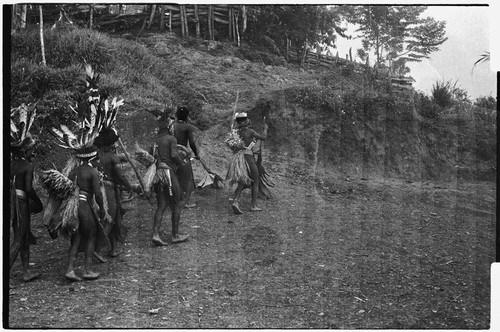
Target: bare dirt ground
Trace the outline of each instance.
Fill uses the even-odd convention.
[[[38,216],[32,223],[40,244],[32,247],[32,268],[44,273],[41,278],[30,283],[22,283],[20,261],[12,269],[9,284],[9,326],[15,328],[241,328],[427,329],[488,329],[490,314],[490,265],[495,259],[495,184],[486,182],[470,183],[411,183],[379,178],[339,179],[328,183],[290,172],[274,174],[276,199],[261,202],[264,212],[249,213],[249,193],[245,192],[242,203],[245,213],[239,217],[230,212],[230,188],[196,190],[194,197],[199,207],[182,211],[181,230],[191,235],[188,242],[160,248],[151,246],[153,205],[138,197],[125,205],[130,211],[124,216],[129,232],[122,254],[104,264],[94,263],[101,276],[96,281],[68,282],[63,275],[66,265],[68,242],[62,238],[51,241]],[[169,240],[170,222],[166,214],[162,228],[164,237]],[[83,256],[79,254],[77,273],[82,274]]]

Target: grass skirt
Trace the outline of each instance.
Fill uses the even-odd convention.
[[[250,171],[249,167],[245,159],[245,150],[240,150],[234,154],[229,164],[227,173],[226,178],[231,185],[240,182],[246,185],[251,185],[251,179],[249,175]]]

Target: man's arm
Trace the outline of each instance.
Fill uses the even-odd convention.
[[[199,157],[196,145],[194,139],[194,134],[193,136],[194,131],[194,127],[190,127],[188,131],[187,132],[187,136],[189,141],[189,145],[194,154],[196,159],[199,159]]]
[[[119,165],[121,164],[121,159],[118,155],[113,155],[111,159],[111,163],[112,163],[111,167],[113,171],[113,179],[126,187],[128,191],[132,191],[133,190],[132,186],[128,180],[123,174]]]
[[[268,127],[266,123],[264,123],[264,127],[263,134],[260,134],[258,133],[254,130],[252,130],[252,134],[254,138],[258,139],[263,141],[266,140],[267,136],[267,131]]]
[[[100,217],[103,217],[105,213],[104,209],[103,196],[100,187],[99,173],[98,173],[97,169],[93,168],[92,167],[91,174],[91,184],[92,190],[95,196],[96,203],[97,203],[100,209]]]
[[[174,162],[180,166],[182,166],[185,164],[184,162],[179,156],[177,148],[177,142],[175,138],[171,138],[168,143],[170,147],[170,151],[171,157]]]

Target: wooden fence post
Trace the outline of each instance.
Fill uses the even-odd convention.
[[[151,13],[150,18],[149,20],[147,29],[150,30],[154,17],[156,9],[156,6],[158,5],[152,5]]]

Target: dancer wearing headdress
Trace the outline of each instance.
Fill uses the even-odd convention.
[[[24,104],[19,107],[11,110],[11,121],[10,128],[11,132],[10,143],[11,160],[10,167],[10,196],[11,202],[10,221],[13,228],[14,238],[10,248],[10,270],[20,252],[23,271],[22,280],[26,282],[36,278],[41,274],[32,272],[29,267],[30,253],[30,245],[36,244],[36,240],[31,231],[31,213],[40,213],[43,209],[43,205],[33,187],[33,176],[34,168],[32,162],[34,154],[35,141],[29,132],[34,120],[37,110]]]
[[[95,251],[102,247],[106,246],[108,241],[104,229],[113,220],[107,213],[103,194],[101,188],[101,176],[95,165],[98,159],[98,149],[93,143],[103,126],[102,118],[98,116],[95,104],[90,106],[90,120],[84,119],[80,124],[80,132],[75,134],[66,125],[61,125],[60,129],[52,128],[51,131],[59,141],[61,147],[73,150],[73,155],[67,163],[62,173],[55,170],[45,171],[40,184],[49,192],[48,210],[53,212],[61,206],[61,221],[59,226],[52,226],[53,215],[48,214],[44,215],[44,223],[49,226],[49,231],[53,232],[60,227],[62,233],[70,237],[71,242],[68,254],[68,266],[65,274],[66,278],[72,281],[78,281],[83,280],[74,272],[74,265],[78,252],[85,252],[85,261],[83,278],[91,280],[98,278],[99,274],[91,270],[91,260]]]
[[[116,152],[115,143],[120,139],[114,126],[118,107],[122,105],[122,101],[118,101],[114,98],[110,107],[107,100],[104,101],[104,107],[97,111],[102,113],[104,123],[99,135],[95,140],[95,145],[99,148],[100,160],[100,169],[102,170],[104,177],[102,181],[105,188],[105,196],[108,207],[107,211],[113,220],[108,235],[110,241],[111,247],[109,254],[112,258],[119,255],[118,242],[123,243],[126,233],[126,229],[122,222],[123,216],[123,211],[120,200],[120,191],[119,186],[123,186],[130,192],[135,192],[140,193],[142,188],[138,185],[131,185],[121,170],[120,164],[127,160],[122,160]]]

